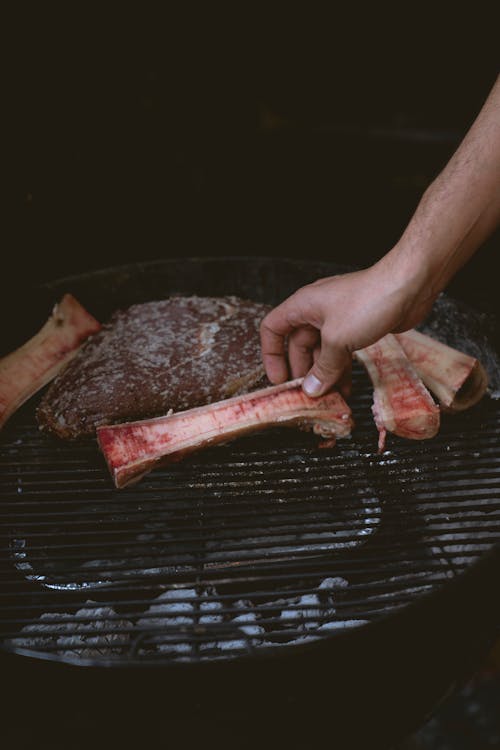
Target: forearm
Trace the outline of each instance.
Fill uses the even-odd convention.
[[[389,332],[401,332],[418,325],[429,312],[436,297],[445,287],[452,277],[492,232],[500,219],[500,78],[466,137],[446,167],[425,193],[410,223],[396,246],[375,264],[364,270],[319,280],[300,289],[267,315],[261,326],[263,358],[267,373],[273,383],[283,382],[290,374],[294,377],[306,376],[303,387],[309,395],[319,396],[336,383],[341,384],[351,366],[352,353],[377,341]]]
[[[410,282],[421,286],[429,297],[434,297],[443,290],[453,276],[494,230],[500,220],[500,79],[498,79],[483,108],[464,140],[442,172],[426,191],[412,219],[397,245],[379,262],[401,276],[401,283]]]

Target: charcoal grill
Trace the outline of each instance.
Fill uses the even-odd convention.
[[[19,685],[43,683],[48,674],[71,686],[72,693],[110,691],[122,701],[147,695],[150,709],[155,700],[152,685],[169,680],[169,700],[181,711],[196,704],[206,717],[230,711],[229,725],[244,705],[277,722],[282,715],[297,732],[289,707],[310,705],[317,727],[335,711],[337,738],[353,704],[364,704],[372,732],[381,731],[388,708],[409,725],[417,705],[425,711],[491,641],[499,622],[494,583],[500,571],[500,403],[488,397],[468,412],[444,418],[437,438],[417,444],[390,436],[385,453],[377,454],[377,437],[370,410],[372,394],[366,375],[355,367],[352,405],[356,426],[352,439],[339,442],[334,452],[317,451],[313,436],[285,430],[249,437],[155,472],[128,490],[115,491],[95,442],[64,443],[39,432],[34,418],[35,396],[10,422],[1,436],[0,517],[0,633],[2,661]],[[346,269],[329,264],[254,258],[169,261],[136,265],[60,280],[37,290],[31,314],[39,324],[53,301],[69,290],[96,316],[105,320],[115,308],[176,293],[235,294],[274,304],[305,282]],[[320,688],[326,676],[332,685],[329,697]],[[389,685],[383,699],[379,692],[381,681]],[[350,725],[351,740],[362,730]],[[18,343],[27,336],[20,325]]]

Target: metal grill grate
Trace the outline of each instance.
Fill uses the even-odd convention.
[[[488,398],[468,413],[443,417],[440,435],[430,442],[407,442],[391,437],[384,455],[376,454],[376,433],[370,412],[371,390],[364,374],[356,369],[352,404],[357,427],[351,440],[340,442],[333,452],[317,451],[314,437],[285,429],[247,438],[154,473],[129,490],[114,490],[95,442],[61,443],[38,432],[31,403],[26,406],[3,432],[0,445],[0,636],[4,646],[99,662],[120,662],[222,659],[273,647],[288,648],[347,627],[358,627],[412,601],[461,572],[500,539],[500,404]]]

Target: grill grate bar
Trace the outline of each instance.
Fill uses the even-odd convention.
[[[106,626],[98,629],[99,635],[109,634],[140,633],[141,629],[133,626],[127,627],[107,625],[108,622],[123,622],[123,615],[109,615],[93,617],[80,617],[66,613],[66,620],[63,615],[54,627],[44,626],[43,636],[60,635],[60,626],[66,624],[75,625],[74,633],[78,633],[78,625],[90,622],[96,623],[105,622]],[[179,617],[179,612],[162,612],[157,614],[150,614],[138,613],[131,615],[127,613],[127,619],[136,619],[138,616],[152,622],[147,625],[148,630],[156,630],[160,633],[165,633],[171,626],[162,622],[160,626],[154,624],[156,620],[174,620]],[[317,613],[310,615],[304,614],[300,618],[302,624],[336,622],[342,622],[346,620],[340,615],[336,615],[329,612],[327,606],[321,613],[319,605],[314,605]],[[369,619],[378,614],[387,606],[386,601],[381,601],[378,607],[374,601],[372,606],[363,608],[357,615],[358,619]],[[19,635],[17,627],[33,623],[30,619],[5,622],[9,626],[14,626],[11,630],[7,629],[1,632],[3,638],[13,638]],[[265,617],[259,617],[258,623],[263,627],[280,627],[280,618]],[[286,604],[286,611],[292,613],[296,612],[302,615],[304,608],[299,605],[292,605]],[[402,596],[394,606],[402,606],[411,600],[411,593],[406,596]],[[235,609],[217,610],[221,616],[235,614]],[[177,631],[176,636],[181,643],[185,636]],[[253,610],[249,608],[245,610],[237,610],[242,614],[248,613]],[[68,627],[64,635],[70,635],[72,631]],[[212,632],[218,633],[215,627]],[[287,628],[287,637],[289,632]]]
[[[72,576],[90,583],[94,578],[98,581],[111,574],[117,579],[121,576],[126,578],[128,586],[155,571],[160,572],[160,579],[162,569],[167,569],[163,575],[170,579],[173,571],[168,568],[184,566],[193,567],[194,563],[192,557],[179,555],[173,564],[168,557],[154,556],[154,563],[145,561],[143,557],[139,558],[135,565],[110,565],[103,561],[98,568],[75,568],[71,566],[72,559],[67,560],[70,564],[64,566],[64,580],[71,580]],[[445,548],[457,546],[457,542],[447,541],[443,542],[436,538],[433,545],[441,547],[439,552],[430,551],[421,555],[415,554],[410,558],[404,554],[399,555],[383,553],[369,557],[357,558],[355,563],[340,559],[334,570],[334,575],[346,577],[354,575],[371,575],[374,569],[383,566],[387,569],[390,564],[396,564],[396,569],[400,570],[402,565],[412,567],[414,573],[419,563],[425,563],[423,570],[434,569],[435,564],[445,568],[449,563],[442,560]],[[283,551],[269,551],[263,560],[249,553],[241,555],[235,563],[233,557],[218,553],[205,563],[205,567],[208,572],[216,572],[217,567],[224,567],[226,571],[229,564],[233,576],[253,581],[253,576],[245,576],[246,571],[254,573],[258,570],[262,573],[266,572],[264,565],[280,562],[281,568],[286,568],[287,564],[294,570],[288,575],[297,576],[296,568],[299,559],[302,569],[307,563],[307,557],[319,557],[310,552],[302,553],[295,553],[293,561],[283,560]],[[466,549],[460,552],[460,557],[472,558],[491,548],[492,540],[459,540],[459,544],[473,546],[473,550]],[[19,586],[19,578],[11,578],[0,576],[2,586]],[[321,572],[325,578],[333,574],[331,568]],[[38,573],[34,572],[30,576],[36,579]],[[496,538],[493,543],[498,543],[500,539]]]
[[[244,481],[236,481],[212,482],[203,475],[197,475],[197,481],[193,481],[193,474],[184,477],[183,481],[188,484],[174,483],[168,475],[163,476],[163,486],[159,487],[143,482],[139,490],[134,492],[132,488],[118,491],[110,486],[100,487],[89,486],[84,488],[68,483],[61,487],[33,489],[19,477],[16,482],[1,491],[6,498],[5,503],[20,504],[24,502],[24,494],[33,496],[36,501],[39,495],[49,494],[58,496],[69,492],[74,493],[83,490],[84,495],[94,491],[116,502],[127,503],[139,499],[147,499],[149,494],[156,494],[162,497],[167,493],[183,493],[189,497],[195,497],[200,492],[213,492],[269,494],[270,490],[277,491],[284,490],[293,492],[297,488],[302,492],[306,491],[302,484],[311,484],[306,488],[314,490],[329,489],[348,491],[352,487],[366,487],[367,478],[374,478],[378,475],[372,470],[368,471],[366,467],[349,467],[348,473],[342,474],[337,466],[331,466],[326,476],[324,470],[317,475],[308,469],[302,474],[296,473],[292,476],[274,479],[259,472],[260,479],[255,478]],[[385,478],[401,477],[401,485],[408,481],[424,488],[454,486],[458,481],[461,485],[482,486],[482,481],[478,476],[467,478],[465,471],[447,469],[446,479],[437,479],[446,467],[438,465],[433,470],[432,474],[425,472],[419,465],[405,469],[399,464],[392,468],[383,467]],[[499,466],[489,471],[483,467],[478,467],[485,477],[485,482],[494,486],[499,483]],[[464,462],[462,457],[461,463],[463,468]]]
[[[116,517],[116,510],[108,512],[95,508],[81,513],[75,511],[69,516],[60,512],[48,512],[41,516],[52,520],[31,520],[40,518],[40,510],[35,514],[11,514],[11,523],[0,523],[0,529],[12,529],[16,523],[22,523],[23,529],[34,528],[54,528],[55,523],[63,527],[65,521],[72,527],[85,526],[99,517],[99,526],[126,524],[132,524],[139,520],[143,522],[139,527],[142,531],[151,522],[175,522],[176,532],[190,531],[193,525],[186,523],[200,516],[195,511],[190,515],[177,515],[165,519],[164,514],[169,511],[157,509],[157,515],[147,515],[145,510],[125,510],[127,517],[123,520]],[[463,504],[449,504],[445,495],[441,498],[424,499],[416,498],[414,502],[421,510],[425,510],[426,519],[432,517],[437,522],[441,517],[451,521],[456,514],[456,523],[465,517],[476,516],[483,519],[485,511],[492,520],[500,510],[500,502],[489,503],[483,508],[473,503],[466,504],[469,498],[465,498]],[[220,528],[219,523],[221,519],[245,519],[245,529],[260,527],[254,525],[260,523],[263,515],[266,519],[266,528],[285,525],[295,520],[303,522],[304,516],[301,512],[303,503],[297,504],[297,509],[294,513],[287,503],[290,512],[280,520],[275,519],[276,509],[274,501],[264,514],[252,512],[238,514],[234,513],[220,513],[202,517],[205,530]],[[388,504],[384,505],[384,527],[389,528],[389,521],[400,521],[401,513],[411,507],[409,503],[404,508]],[[335,504],[334,511],[342,510],[342,519],[350,519],[353,524],[370,525],[364,518],[360,518],[360,508],[339,507]],[[375,517],[379,514],[378,505],[374,504],[361,509],[366,516]],[[241,530],[241,523],[224,523],[224,531]],[[318,512],[324,513],[324,507],[316,502],[312,509],[308,506],[308,516]],[[333,520],[328,528],[334,528],[341,522]],[[12,538],[11,534],[0,534],[0,538]]]
[[[198,515],[201,507],[204,513],[204,522],[208,527],[212,522],[217,528],[221,519],[230,519],[234,523],[224,523],[225,528],[240,528],[244,517],[245,525],[252,522],[257,523],[262,516],[270,516],[269,522],[276,513],[276,506],[281,506],[280,499],[272,497],[263,504],[263,509],[253,506],[251,511],[245,509],[240,513],[230,511],[233,506],[229,506],[227,514],[222,512],[206,515],[205,503],[198,505],[190,512],[182,505],[183,515],[179,514],[179,503],[173,506],[156,503],[149,506],[145,504],[140,507],[109,509],[105,506],[93,506],[88,510],[72,509],[68,512],[47,510],[43,512],[39,510],[31,513],[20,513],[0,514],[0,518],[8,518],[8,523],[0,522],[0,529],[6,528],[11,529],[15,523],[22,523],[26,527],[53,527],[55,523],[66,521],[72,525],[85,525],[94,520],[98,514],[100,524],[139,523],[140,528],[144,528],[149,522],[171,520],[175,519],[176,529],[192,529],[192,519]],[[359,517],[359,512],[372,507],[371,515],[377,513],[378,503],[368,493],[366,497],[358,496],[364,505],[348,506],[330,498],[324,498],[323,502],[311,501],[307,498],[298,498],[292,503],[287,503],[288,513],[283,516],[285,520],[294,518],[303,519],[304,504],[307,504],[307,515],[314,513],[332,509],[344,518],[350,517],[355,522]],[[120,511],[124,518],[119,517]],[[332,523],[337,522],[332,517]]]
[[[328,548],[336,540],[318,536],[309,535],[304,539],[281,539],[278,535],[265,542],[261,539],[251,540],[243,540],[244,546],[233,544],[226,544],[223,548],[212,551],[208,548],[205,553],[212,562],[212,555],[223,561],[225,555],[232,552],[242,552],[249,553],[240,559],[246,559],[250,556],[255,556],[255,550],[265,556],[265,550],[270,550],[270,554],[284,555],[287,547],[291,547],[292,551],[297,554],[296,550],[297,544],[311,546],[322,543]],[[109,550],[108,546],[104,543],[88,544],[37,546],[30,547],[29,559],[31,563],[43,562],[47,564],[53,561],[57,562],[72,561],[77,552],[91,549],[94,553],[100,549]],[[457,544],[478,544],[479,540],[475,537],[468,535],[475,532],[486,534],[490,545],[500,540],[500,528],[485,532],[481,525],[464,530],[446,529],[446,535],[454,535]],[[155,559],[165,564],[169,561],[175,560],[175,564],[183,564],[178,562],[179,556],[184,563],[192,562],[192,555],[200,554],[200,547],[184,547],[182,556],[175,552],[165,553],[163,544],[159,549],[154,549]],[[146,554],[144,543],[125,542],[114,543],[113,550],[118,547],[126,550],[129,557],[133,556],[133,550],[137,548],[141,558],[152,555],[152,551]],[[66,550],[72,553],[51,558],[49,554],[40,556],[31,553],[31,549],[35,552],[40,551],[51,551]],[[395,544],[391,547],[407,551],[407,544]],[[357,537],[346,538],[342,537],[341,541],[344,545],[350,541],[357,541]],[[426,537],[432,538],[433,529],[425,529]],[[114,555],[107,553],[106,558],[113,559]],[[277,547],[281,547],[278,553],[271,552]],[[435,529],[434,532],[444,533],[442,529]],[[152,547],[160,547],[158,543]],[[312,550],[307,550],[310,555]],[[386,538],[393,535],[385,535]]]
[[[367,608],[367,599],[363,599],[346,603],[336,602],[335,607],[336,612],[332,613],[332,604],[318,602],[314,604],[315,614],[307,614],[302,604],[294,604],[278,600],[270,603],[268,609],[273,610],[279,610],[285,608],[287,612],[303,614],[303,621],[314,621],[318,619],[343,621],[344,617],[340,610],[360,606],[364,616],[368,616],[385,605],[387,600],[386,596],[378,597],[374,596],[369,598],[369,608]],[[75,625],[90,621],[122,622],[124,618],[122,614],[101,614],[81,616],[67,612],[63,612],[58,623]],[[154,623],[155,620],[175,620],[182,611],[181,607],[170,611],[166,610],[154,613],[146,612],[140,610],[127,612],[127,619],[132,620],[140,618],[144,618]],[[33,623],[33,618],[2,619],[2,635],[5,631],[4,628],[16,627]],[[391,603],[398,604],[406,603],[412,597],[412,592],[399,594],[395,599],[391,599]],[[228,606],[217,610],[218,615],[223,617],[232,615],[236,612],[234,607]],[[276,617],[266,617],[260,616],[259,624],[266,625],[275,623],[280,619]],[[238,607],[238,613],[247,614],[253,611],[252,605],[245,607]],[[431,584],[421,585],[420,588],[428,590],[432,588]],[[190,600],[186,600],[180,604],[190,603]],[[103,609],[103,604],[94,609]],[[265,608],[261,604],[261,611],[264,612]]]
[[[442,551],[436,551],[429,554],[414,555],[410,561],[402,555],[386,553],[368,558],[335,561],[335,568],[325,560],[321,566],[318,561],[318,555],[298,556],[291,560],[284,560],[278,556],[276,561],[271,554],[267,559],[248,560],[242,559],[240,564],[226,565],[223,559],[213,560],[204,564],[203,579],[205,585],[229,584],[236,579],[250,583],[261,581],[271,585],[283,585],[296,578],[340,576],[348,579],[354,576],[364,576],[370,579],[374,577],[374,571],[383,571],[391,566],[398,573],[403,565],[406,572],[410,570],[413,574],[448,569],[449,564]],[[142,570],[138,570],[138,566],[109,566],[97,571],[91,568],[85,569],[85,581],[91,582],[94,576],[99,581],[103,576],[98,573],[112,573],[117,577],[109,582],[113,585],[123,582],[126,587],[147,586],[148,577],[154,578],[150,572],[153,568],[160,571],[154,579],[169,583],[172,579],[172,572],[159,560],[155,559],[155,566],[142,564]],[[177,563],[174,580],[181,582],[183,575],[188,576],[188,581],[193,581],[193,573],[201,574],[190,559],[182,569],[182,563]],[[474,543],[474,551],[467,549],[460,553],[460,557],[473,557],[491,545],[483,542]],[[11,578],[7,576],[1,578],[2,586],[1,599],[7,586],[19,587],[19,576]],[[65,568],[64,580],[71,580],[75,573],[82,579],[82,569]],[[278,564],[281,570],[286,571],[280,574],[272,568]],[[119,574],[126,576],[122,579],[118,578]],[[25,593],[20,590],[19,597]]]
[[[11,523],[0,523],[0,528],[11,528],[15,518],[20,518],[28,525],[53,525],[55,518],[67,519],[72,523],[96,518],[96,513],[103,524],[107,517],[118,522],[121,514],[127,518],[148,521],[174,518],[180,527],[185,522],[190,529],[192,520],[203,509],[205,523],[218,523],[221,518],[228,520],[240,519],[246,523],[253,518],[275,514],[277,508],[284,509],[285,517],[301,514],[306,510],[308,514],[330,510],[345,517],[352,516],[355,520],[361,511],[375,513],[380,504],[373,491],[359,492],[349,500],[344,496],[316,495],[312,500],[308,494],[293,494],[290,499],[280,494],[257,498],[239,498],[233,502],[229,500],[213,504],[205,498],[176,499],[145,501],[139,506],[130,504],[111,507],[107,502],[97,499],[90,506],[74,503],[77,507],[65,510],[59,502],[44,504],[42,509],[35,504],[36,510],[31,512],[13,511],[0,515]],[[473,500],[479,493],[488,499],[488,510],[493,511],[500,507],[500,493],[491,492],[489,487],[481,493],[482,487],[474,487],[461,491],[451,487],[437,492],[414,490],[411,494],[406,492],[399,502],[390,497],[384,503],[384,512],[393,515],[410,510],[412,506],[425,507],[429,513],[434,506],[438,511],[445,502],[451,514],[460,514],[484,508]],[[48,520],[33,522],[29,519],[41,517]]]
[[[338,599],[335,605],[337,609],[354,605],[363,605],[366,601],[364,597],[352,598],[355,593],[361,594],[368,592],[375,597],[379,594],[381,596],[392,591],[397,594],[401,587],[401,579],[389,581],[373,581],[361,583],[351,582],[349,586],[349,598],[348,602]],[[51,602],[40,601],[31,603],[1,604],[0,608],[2,612],[6,613],[10,611],[37,610],[42,612],[59,611],[61,607],[61,602]],[[427,588],[434,582],[445,580],[449,578],[449,570],[446,574],[404,575],[404,581],[405,587],[415,589],[423,587]],[[276,607],[276,601],[283,598],[296,598],[310,593],[310,587],[289,587],[273,591],[273,601],[269,604],[269,608]],[[208,603],[216,601],[232,603],[238,600],[239,594],[232,594],[218,593],[216,597],[204,593],[203,601]],[[92,601],[86,602],[86,609],[93,610],[116,605],[116,601],[112,598],[107,600],[100,597],[99,602]],[[150,591],[152,596],[161,591],[175,591],[178,595],[184,590],[180,588],[169,588],[145,583],[140,591]],[[135,598],[131,596],[120,603],[128,608],[135,606],[139,608],[145,606],[145,598]],[[256,602],[269,600],[269,590],[257,589],[252,591],[251,596],[252,601]],[[187,603],[192,601],[191,597],[176,596],[176,603]],[[316,607],[323,607],[327,606],[320,602]],[[130,617],[134,616],[132,612],[128,612]],[[76,606],[66,603],[66,606]],[[227,607],[227,612],[232,611]],[[138,608],[137,614],[141,614]],[[225,609],[219,610],[224,613]]]
[[[376,508],[364,510],[354,517],[350,515],[336,521],[330,521],[326,514],[304,514],[303,519],[308,525],[306,530],[296,515],[281,518],[275,515],[268,519],[255,518],[246,528],[206,525],[201,525],[202,518],[192,517],[195,522],[192,527],[177,526],[176,519],[158,519],[141,527],[109,528],[98,530],[88,529],[89,523],[81,524],[85,527],[74,531],[66,529],[64,524],[52,525],[45,529],[29,532],[30,540],[44,539],[43,545],[31,544],[31,549],[57,550],[76,547],[93,548],[108,544],[113,548],[134,545],[144,546],[144,542],[185,544],[202,542],[213,543],[232,542],[239,538],[249,540],[254,539],[257,544],[265,536],[272,538],[297,534],[302,538],[312,539],[315,534],[320,538],[330,531],[332,537],[336,534],[347,543],[359,541],[360,536],[367,536],[378,528],[382,522]],[[499,509],[493,510],[486,506],[482,512],[476,509],[468,513],[462,512],[456,517],[443,513],[443,507],[439,508],[435,514],[425,513],[422,527],[427,531],[446,522],[450,533],[463,533],[465,522],[469,531],[483,531],[486,516],[488,521],[488,531],[496,532],[499,520]],[[392,546],[394,536],[401,532],[401,519],[393,512],[389,518],[384,515],[383,528],[379,530],[377,539],[381,543],[387,539]],[[64,532],[65,539],[75,538],[79,543],[48,541],[51,537]],[[17,529],[27,535],[31,525],[38,529],[38,525],[25,524]],[[0,538],[11,542],[15,534],[0,534]],[[1,549],[8,552],[9,546],[4,545]],[[170,536],[175,531],[175,540]],[[349,532],[345,527],[349,521]],[[473,521],[477,526],[471,528]]]
[[[374,492],[361,493],[349,503],[344,503],[342,498],[323,496],[312,498],[294,495],[289,501],[284,496],[260,498],[253,503],[250,498],[242,503],[238,501],[219,504],[214,508],[202,498],[189,501],[179,500],[174,503],[155,502],[134,507],[120,506],[110,509],[107,504],[97,501],[89,508],[73,508],[68,512],[48,504],[46,512],[38,510],[30,513],[12,512],[9,517],[10,523],[0,523],[0,529],[11,528],[19,523],[26,527],[40,528],[60,526],[68,523],[77,527],[99,519],[99,525],[124,525],[137,529],[159,528],[168,524],[175,525],[176,531],[192,531],[194,523],[202,521],[207,530],[212,526],[220,529],[222,521],[225,529],[240,528],[261,524],[266,526],[276,520],[285,524],[306,518],[314,522],[327,518],[333,525],[348,521],[355,524],[380,515],[382,509],[388,525],[403,514],[413,513],[417,509],[429,516],[446,510],[451,522],[458,522],[472,512],[495,514],[500,506],[499,494],[483,488],[468,488],[464,491],[448,489],[445,493],[415,492],[411,495],[401,492],[401,501],[389,497],[381,502],[377,499]]]
[[[251,642],[258,639],[248,637],[243,628],[228,628],[217,630],[203,635],[196,631],[195,627],[174,628],[169,633],[167,628],[163,626],[158,628],[152,627],[148,628],[147,633],[148,637],[154,638],[156,644],[183,645],[189,640],[189,652],[194,644],[213,644],[212,648],[217,648],[213,641],[234,643],[235,633],[243,641]],[[265,636],[267,643],[261,645],[277,646],[295,641],[321,637],[326,638],[330,633],[317,631],[312,635],[305,629],[297,629],[277,630],[267,632]],[[106,635],[120,635],[125,637],[127,633],[139,635],[145,634],[142,629],[123,629],[116,631],[110,631],[100,627],[99,635],[93,636],[92,651],[102,648],[108,649],[110,645],[106,639]],[[72,646],[63,648],[57,643],[38,642],[36,650],[48,653],[79,653],[83,649],[82,645],[76,644]],[[51,636],[61,635],[60,631],[48,629],[38,636],[40,640],[47,639]],[[66,641],[73,635],[81,636],[85,634],[77,630],[74,634],[63,634]],[[245,650],[245,645],[229,649],[241,652]],[[372,617],[380,614],[380,610],[375,610],[371,613]],[[121,645],[128,649],[131,645],[127,642]],[[371,614],[368,614],[363,620],[368,620]],[[8,633],[6,637],[10,639],[12,635]],[[325,624],[335,622],[326,620]],[[182,658],[179,653],[178,658]]]
[[[289,471],[286,478],[267,476],[263,477],[261,470],[256,478],[250,479],[251,473],[247,476],[247,481],[235,481],[213,482],[203,475],[196,483],[190,480],[188,486],[177,486],[170,482],[170,486],[159,488],[145,484],[139,491],[134,492],[129,489],[119,492],[108,486],[87,486],[83,489],[74,483],[74,478],[69,482],[55,482],[52,488],[48,482],[45,488],[41,482],[33,483],[18,479],[10,485],[5,482],[0,494],[0,501],[5,497],[3,504],[17,504],[25,502],[25,495],[32,496],[37,500],[39,495],[47,494],[51,496],[79,492],[86,494],[92,491],[109,497],[110,501],[128,503],[152,493],[182,492],[188,496],[195,497],[197,492],[202,491],[253,493],[257,495],[262,492],[292,490],[294,486],[306,482],[312,490],[325,488],[348,491],[349,487],[363,488],[372,472],[368,472],[366,467],[350,467],[345,474],[336,466],[332,466],[331,480],[325,482],[324,469],[317,472],[307,469],[302,473]],[[480,486],[484,484],[500,487],[500,466],[489,469],[483,466],[473,467],[481,470],[481,480],[477,477],[470,477],[470,467],[463,470],[448,470],[446,479],[437,479],[444,466],[435,466],[432,477],[420,466],[403,467],[398,463],[397,467],[385,469],[386,477],[399,477],[401,485],[410,479],[418,487],[451,487],[459,482],[461,486]],[[167,475],[163,478],[167,483],[170,479]],[[318,480],[322,480],[320,484],[315,484]]]

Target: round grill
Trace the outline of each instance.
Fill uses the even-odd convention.
[[[355,367],[352,405],[356,426],[352,439],[340,441],[333,451],[318,450],[313,436],[290,430],[276,430],[207,451],[180,464],[154,472],[130,489],[115,491],[95,441],[66,443],[39,433],[34,416],[37,396],[12,419],[0,438],[0,518],[2,545],[0,564],[0,640],[8,649],[25,649],[83,663],[139,663],[225,659],[272,649],[291,650],[303,642],[331,637],[347,628],[360,628],[442,586],[500,540],[500,407],[490,397],[466,413],[443,417],[439,436],[428,442],[409,442],[390,436],[385,454],[377,455],[377,436],[371,413],[372,390],[364,373]],[[245,273],[242,261],[226,268],[224,276],[200,273],[201,262],[172,276],[172,265],[166,264],[161,291],[157,266],[148,273],[132,269],[59,282],[53,290],[72,291],[92,311],[101,314],[116,307],[177,292],[205,294],[233,293],[274,303],[306,280],[303,270],[279,274]],[[321,274],[310,266],[311,279]]]

